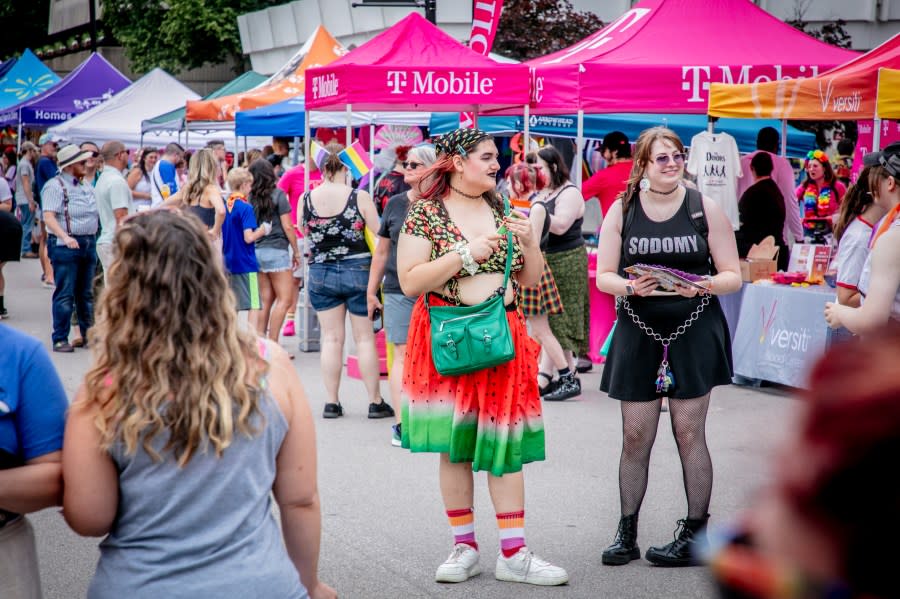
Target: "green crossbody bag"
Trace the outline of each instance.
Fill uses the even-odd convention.
[[[513,250],[513,235],[507,230],[507,256],[502,287],[484,302],[469,306],[430,306],[428,294],[424,298],[429,311],[431,331],[431,350],[433,362],[438,373],[445,376],[452,376],[474,372],[510,361],[516,356],[510,330],[504,300],[510,274]],[[504,197],[504,214],[509,214],[509,202]]]

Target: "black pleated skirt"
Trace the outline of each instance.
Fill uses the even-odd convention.
[[[717,297],[712,297],[709,303],[696,321],[669,346],[668,358],[674,381],[674,388],[664,394],[673,399],[688,399],[702,396],[710,392],[714,386],[731,384],[733,373],[730,335],[725,317]],[[661,397],[656,391],[657,374],[663,355],[663,345],[646,334],[619,304],[617,311],[617,323],[602,375],[600,389],[614,399],[628,401],[650,401]],[[700,303],[700,298],[677,297],[628,298],[634,313],[648,326],[664,337],[668,336],[687,320]]]

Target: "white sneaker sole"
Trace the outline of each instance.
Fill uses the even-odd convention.
[[[538,578],[533,576],[531,577],[518,575],[504,569],[495,571],[495,578],[500,581],[521,583],[530,584],[538,586],[556,586],[568,583],[569,579],[568,574],[552,577],[542,577]]]
[[[435,582],[456,583],[463,582],[482,573],[482,570],[479,564],[475,564],[471,570],[467,572],[455,573],[448,572],[442,573],[439,569],[435,576]]]

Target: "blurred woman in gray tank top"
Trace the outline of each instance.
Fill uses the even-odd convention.
[[[315,433],[303,388],[285,352],[273,343],[257,339],[238,327],[233,295],[206,230],[198,220],[166,209],[142,212],[124,222],[115,235],[116,253],[90,340],[94,358],[67,421],[63,462],[65,519],[74,531],[85,536],[108,536],[100,543],[100,558],[87,595],[90,599],[179,597],[329,599],[337,595],[317,577],[321,520],[316,478]],[[281,527],[273,514],[273,497],[281,512]]]

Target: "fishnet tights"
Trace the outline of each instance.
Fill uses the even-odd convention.
[[[682,465],[683,477],[688,503],[688,519],[699,519],[705,516],[709,508],[713,476],[712,464],[705,436],[705,427],[710,395],[684,400],[670,400],[669,407],[671,422]],[[624,517],[639,512],[647,487],[650,456],[656,436],[661,406],[661,400],[646,402],[620,401],[623,420],[623,446],[620,462],[619,474],[621,513]]]

